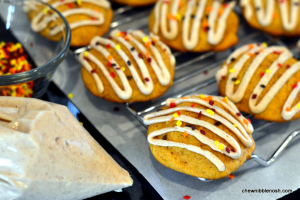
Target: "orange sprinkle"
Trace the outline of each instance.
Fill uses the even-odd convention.
[[[223,14],[223,10],[219,9],[218,11],[218,15],[222,15]]]
[[[167,19],[173,20],[177,20],[177,17],[171,13],[168,13],[167,17],[169,18]]]
[[[255,55],[254,54],[250,52],[246,54],[251,57]]]
[[[147,58],[148,57],[150,57],[150,52],[148,50],[146,53]]]
[[[211,96],[207,96],[206,101],[209,101],[213,99],[213,97]]]
[[[203,22],[203,26],[204,28],[209,26],[208,22]]]
[[[183,6],[183,2],[181,0],[178,2],[178,6],[181,7]]]
[[[187,99],[189,97],[182,97],[182,99]]]
[[[300,80],[300,79],[298,79],[297,81],[299,84]]]
[[[254,47],[254,45],[253,44],[249,44],[248,47],[249,49],[253,49]]]
[[[235,175],[231,174],[226,177],[229,177],[230,179],[234,179],[235,177]]]
[[[126,37],[122,37],[127,41],[129,41],[129,37],[128,36],[124,36]]]
[[[112,55],[108,55],[107,58],[107,59],[111,61],[113,59]]]
[[[209,12],[211,12],[213,8],[210,6],[209,6],[205,9]]]
[[[183,134],[183,135],[185,139],[188,135],[188,134],[185,130]]]
[[[152,41],[149,41],[145,43],[145,46],[148,47],[152,45]]]
[[[290,110],[291,112],[291,108],[290,107],[286,107],[286,109],[285,110],[289,112]]]
[[[174,121],[175,117],[172,117],[170,120],[170,122]]]
[[[277,18],[277,13],[274,12],[272,16],[273,18]]]
[[[264,49],[260,49],[259,51],[260,53],[264,51]]]
[[[245,119],[243,119],[243,121],[247,126],[249,122],[249,121]]]

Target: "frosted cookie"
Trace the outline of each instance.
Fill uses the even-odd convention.
[[[266,44],[250,44],[242,47],[233,52],[224,63],[221,69],[217,72],[216,77],[219,84],[219,88],[221,95],[226,96],[232,101],[233,101],[240,110],[247,113],[253,114],[255,118],[264,120],[280,122],[285,122],[290,120],[294,120],[300,117],[300,97],[299,93],[300,87],[298,84],[300,80],[300,62],[293,58],[292,54],[287,48],[279,46],[272,46],[267,49]]]
[[[71,30],[71,46],[87,46],[92,38],[98,35],[102,36],[109,30],[110,26],[113,16],[113,12],[110,6],[110,3],[106,0],[43,0],[43,2],[47,3],[58,10],[66,18],[69,23]],[[35,1],[26,1],[24,9],[28,14],[31,21],[31,27],[34,31],[38,32],[45,37],[51,40],[58,41],[61,39],[61,27],[56,24],[54,19],[58,16],[50,12],[52,11],[46,7],[42,4]]]
[[[130,33],[113,30],[110,35],[110,39],[98,37],[93,38],[90,44],[92,48],[89,52],[83,52],[79,55],[79,59],[83,66],[81,71],[83,80],[87,88],[95,95],[110,101],[122,103],[127,102],[148,101],[156,98],[164,93],[173,83],[175,60],[168,47],[164,44],[154,35],[148,36],[140,31],[134,31]]]
[[[236,35],[238,28],[239,20],[236,14],[232,10],[237,2],[233,1],[226,3],[216,0],[192,0],[188,1],[174,0],[164,1],[166,0],[160,0],[156,3],[155,7],[150,16],[149,23],[149,30],[160,37],[162,41],[172,48],[183,52],[187,51],[202,52],[213,50],[214,51],[221,51],[233,46],[238,42],[238,38]]]
[[[127,171],[120,167],[106,151],[99,145],[70,112],[67,107],[35,99],[28,98],[6,97],[0,97],[0,158],[1,162],[0,169],[0,199],[20,199],[24,200],[41,199],[63,200],[84,199],[97,195],[126,187],[131,186],[133,182]]]
[[[266,32],[273,35],[280,36],[284,35],[285,36],[293,36],[300,35],[300,22],[299,17],[300,19],[299,8],[299,0],[241,0],[240,5],[242,8],[242,12],[245,18],[250,25],[255,28]]]
[[[166,106],[159,111],[149,114],[144,117],[144,123],[149,125],[147,138],[153,155],[161,164],[172,169],[186,174],[211,180],[221,178],[227,176],[239,168],[251,155],[255,148],[255,144],[251,135],[253,128],[251,123],[243,117],[233,103],[222,97],[202,95],[193,95],[175,99],[167,99]]]
[[[145,6],[153,4],[158,0],[112,0],[112,1],[122,4],[132,6]]]

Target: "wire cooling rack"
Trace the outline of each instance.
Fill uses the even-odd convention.
[[[269,46],[274,45],[284,46],[290,49],[293,53],[295,58],[300,59],[299,52],[297,45],[296,46],[298,38],[277,38],[249,27],[244,19],[242,18],[240,9],[236,7],[235,11],[240,17],[240,23],[238,31],[239,43],[234,47],[222,52],[190,53],[184,53],[176,51],[172,51],[172,52],[176,59],[175,76],[174,75],[173,85],[164,95],[152,101],[139,103],[128,103],[124,104],[125,108],[147,129],[147,125],[144,123],[143,118],[146,114],[157,110],[164,106],[167,98],[179,98],[187,95],[200,94],[219,95],[215,74],[225,60],[235,48],[237,48],[246,44],[260,42],[266,42]],[[113,3],[112,4],[114,11],[114,20],[111,25],[111,29],[130,30],[141,30],[146,33],[149,33],[148,26],[148,17],[153,7],[134,8],[127,6],[119,6]],[[278,157],[288,145],[300,132],[300,127],[286,137],[269,159],[266,160],[255,154],[254,154],[247,161],[252,160],[263,166],[269,166],[276,161]],[[254,134],[259,131],[262,131],[274,123],[266,121],[254,119],[251,115],[243,113],[246,118],[250,118],[255,129]],[[90,49],[90,47],[88,46],[77,49],[71,49],[71,52],[77,55],[82,52]],[[204,178],[199,177],[199,179],[206,182],[211,181]]]
[[[175,75],[172,87],[163,95],[157,99],[149,102],[137,103],[128,103],[124,105],[129,112],[146,128],[147,128],[143,121],[143,116],[164,106],[166,98],[179,98],[186,95],[197,94],[202,94],[218,95],[218,87],[214,76],[216,72],[220,67],[224,61],[234,49],[249,43],[256,42],[265,42],[269,45],[276,45],[285,46],[291,50],[296,58],[299,59],[299,53],[296,46],[297,38],[275,38],[265,33],[250,28],[242,17],[239,8],[235,8],[240,17],[240,23],[238,31],[239,43],[234,47],[223,52],[189,53],[183,53],[176,51],[172,51],[176,59]],[[111,29],[130,30],[141,30],[146,33],[149,33],[148,26],[148,17],[153,7],[135,8],[127,6],[120,7],[115,4],[111,4],[114,10],[114,20],[111,25]],[[300,128],[299,128],[288,135],[269,159],[265,160],[257,155],[253,154],[249,160],[253,160],[263,166],[269,166],[276,161],[278,157],[288,145],[300,132]],[[245,117],[250,118],[255,130],[253,134],[259,131],[263,131],[274,122],[271,122],[254,119],[251,115],[245,114]],[[87,50],[91,47],[83,47],[72,52],[78,54],[83,51]],[[198,178],[203,181],[211,181],[203,178]]]

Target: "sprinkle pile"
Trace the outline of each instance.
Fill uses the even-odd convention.
[[[2,41],[0,44],[0,75],[8,75],[15,74],[31,70],[33,68],[32,64],[28,61],[28,56],[24,51],[23,46],[19,43],[15,43],[15,44],[11,42],[6,43]],[[34,84],[33,80],[29,82],[11,86],[4,87],[0,87],[0,95],[7,96],[27,97],[31,97],[33,93],[32,89]]]

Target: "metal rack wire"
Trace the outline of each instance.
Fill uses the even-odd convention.
[[[188,53],[183,53],[176,51],[171,52],[176,58],[177,64],[175,68],[175,75],[172,88],[158,99],[144,103],[130,103],[124,104],[125,108],[146,128],[147,128],[143,121],[143,116],[164,106],[166,98],[179,98],[186,95],[204,93],[214,95],[218,94],[217,84],[214,76],[215,72],[234,49],[234,47],[224,52]],[[139,29],[148,34],[148,17],[153,7],[138,8],[134,8],[127,6],[120,7],[112,2],[112,6],[114,10],[114,20],[111,25],[111,29],[130,30]],[[241,46],[253,42],[265,42],[271,45],[276,45],[285,46],[291,50],[296,58],[299,58],[299,53],[296,46],[296,38],[291,39],[275,38],[269,35],[253,29],[249,27],[245,21],[240,17],[241,20],[238,32],[239,42],[237,46]],[[269,166],[276,161],[278,157],[293,139],[300,133],[300,129],[291,132],[269,159],[265,160],[257,155],[253,154],[249,160],[253,160],[263,166]],[[255,130],[254,134],[259,131],[263,131],[267,127],[274,123],[255,119],[250,115],[245,114],[245,117],[250,118],[253,123]],[[86,50],[90,49],[90,46],[70,51],[77,55]],[[211,181],[204,178],[198,178],[203,181]],[[236,11],[240,16],[240,11],[237,7]]]

